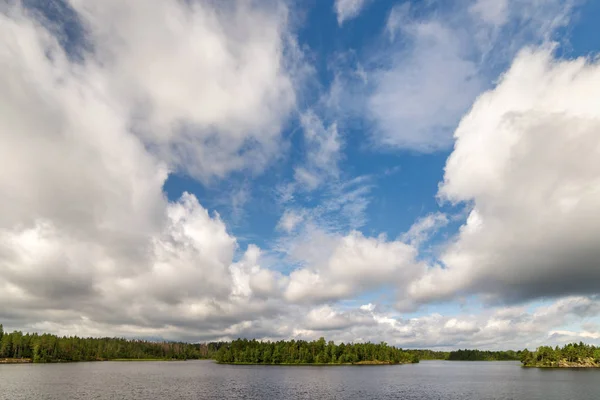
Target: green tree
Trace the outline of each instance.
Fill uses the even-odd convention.
[[[0,357],[9,358],[13,357],[12,356],[12,335],[10,334],[4,334],[0,342]]]

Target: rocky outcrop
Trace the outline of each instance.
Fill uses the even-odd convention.
[[[600,368],[600,362],[591,357],[589,358],[581,358],[576,361],[567,361],[567,359],[562,359],[558,361],[549,361],[547,360],[542,362],[528,363],[523,364],[526,367],[549,368]]]

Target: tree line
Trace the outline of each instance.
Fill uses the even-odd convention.
[[[447,360],[449,356],[450,352],[444,351],[437,351],[426,349],[407,349],[405,351],[415,356],[420,360]]]
[[[179,360],[212,358],[218,349],[219,343],[197,344],[192,344],[180,342],[155,342],[140,340],[128,340],[121,338],[81,338],[76,336],[64,337],[49,334],[25,333],[15,331],[11,333],[4,333],[2,325],[0,323],[0,358],[21,359],[28,359],[37,363],[111,360],[118,359],[170,359]]]
[[[415,363],[419,361],[418,357],[403,350],[389,345],[384,342],[378,344],[370,343],[342,343],[337,345],[332,341],[326,342],[324,338],[313,341],[294,340],[286,341],[263,341],[240,339],[222,345],[215,354],[215,361],[223,363],[278,364],[374,364],[387,363],[391,364],[406,363]]]
[[[487,351],[472,349],[463,349],[452,351],[437,351],[426,349],[417,349],[413,350],[404,350],[416,356],[421,360],[439,360],[462,361],[498,361],[519,360],[521,351],[514,351],[510,350],[506,351]]]
[[[576,365],[600,367],[600,347],[579,343],[571,343],[561,347],[540,346],[536,351],[487,351],[466,349],[447,352],[423,349],[407,350],[391,346],[384,342],[378,344],[370,343],[341,343],[337,345],[332,341],[326,342],[324,338],[314,341],[293,340],[285,341],[262,341],[243,339],[238,339],[231,342],[214,342],[198,344],[179,342],[155,342],[143,340],[129,340],[122,338],[82,338],[75,336],[59,336],[50,334],[24,333],[17,331],[5,333],[0,323],[0,359],[9,359],[30,360],[37,363],[129,359],[160,359],[165,360],[214,359],[218,362],[228,363],[277,364],[343,364],[414,363],[420,360],[457,360],[474,361],[521,360],[523,366],[549,367],[572,366]]]
[[[473,349],[466,349],[462,350],[450,351],[447,360],[456,361],[509,361],[520,360],[520,355],[521,351],[514,351],[510,350],[506,351],[485,351]]]
[[[600,348],[592,345],[588,345],[582,342],[566,344],[562,347],[557,346],[553,348],[549,346],[539,346],[536,351],[531,352],[526,349],[521,353],[521,361],[524,366],[549,367],[570,366],[569,364],[577,364],[591,366],[600,366]]]

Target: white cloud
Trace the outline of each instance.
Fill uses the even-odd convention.
[[[294,210],[287,210],[282,216],[278,224],[278,228],[283,229],[285,232],[290,233],[304,220],[304,216],[302,212],[298,212]]]
[[[86,54],[85,61],[94,70],[89,72],[101,79],[136,134],[162,158],[172,166],[203,180],[225,176],[232,171],[243,169],[260,172],[278,152],[281,127],[295,105],[294,81],[295,45],[287,30],[287,9],[275,0],[261,7],[240,1],[217,9],[213,2],[178,2],[159,0],[150,9],[144,1],[103,1],[75,0],[70,3],[80,16],[93,50],[93,54]]]
[[[375,322],[368,313],[364,312],[364,310],[340,311],[328,305],[324,305],[311,309],[303,322],[303,327],[308,330],[319,331],[332,331],[346,329],[359,325],[374,326]]]
[[[161,191],[169,172],[177,168],[205,181],[240,170],[260,171],[279,152],[280,128],[295,105],[295,50],[283,7],[261,8],[242,1],[217,10],[214,3],[158,2],[152,10],[142,3],[71,1],[87,31],[82,59],[71,59],[54,36],[17,5],[4,6],[0,15],[0,160],[0,199],[0,290],[1,318],[5,326],[66,334],[158,337],[198,341],[239,337],[278,338],[327,336],[337,340],[385,340],[402,345],[517,345],[544,340],[549,333],[556,342],[575,336],[595,339],[595,330],[560,326],[574,319],[598,315],[597,299],[582,297],[565,299],[530,313],[512,307],[483,315],[427,316],[405,319],[374,301],[357,309],[341,309],[335,302],[390,287],[402,301],[425,301],[463,291],[522,298],[526,294],[592,293],[598,276],[590,261],[597,259],[598,224],[591,213],[598,202],[597,140],[598,118],[596,109],[598,66],[581,61],[556,62],[545,52],[524,53],[497,89],[482,98],[457,132],[459,140],[440,193],[453,201],[471,201],[475,207],[460,236],[444,256],[449,271],[430,270],[418,260],[416,247],[447,220],[440,214],[427,215],[399,240],[367,236],[351,229],[364,225],[371,181],[367,176],[348,181],[339,178],[341,140],[335,123],[327,124],[311,110],[300,115],[308,151],[301,169],[316,180],[315,187],[329,183],[313,210],[294,205],[295,187],[281,189],[282,202],[290,206],[279,224],[290,236],[286,255],[299,267],[288,276],[268,268],[264,250],[250,244],[238,258],[238,243],[218,214],[212,214],[190,193],[171,203]],[[231,200],[240,207],[249,196],[244,187]],[[421,25],[443,43],[438,26]],[[462,276],[474,276],[473,285],[464,285]],[[410,283],[424,276],[408,295]],[[491,275],[499,285],[485,286]]]
[[[472,2],[467,13],[462,6],[451,6],[445,10],[431,10],[424,6],[415,10],[407,3],[395,6],[390,13],[386,26],[391,42],[389,46],[383,48],[367,72],[372,84],[367,100],[367,115],[374,123],[373,139],[376,145],[385,148],[397,148],[428,152],[449,148],[452,143],[451,133],[481,91],[487,88],[496,76],[498,67],[507,64],[524,44],[549,40],[556,29],[567,24],[572,7],[571,2],[553,1],[546,2],[477,0]]]
[[[342,145],[342,140],[338,132],[337,124],[335,122],[326,128],[321,120],[311,109],[301,114],[300,121],[304,134],[304,140],[306,159],[304,164],[295,168],[295,179],[298,185],[298,190],[305,191],[310,191],[315,189],[327,179],[335,179],[339,176],[338,163],[341,156],[340,152]]]
[[[0,14],[0,137],[1,143],[0,197],[6,202],[0,211],[0,303],[11,305],[0,312],[7,326],[50,328],[55,332],[72,327],[78,332],[150,335],[197,340],[205,335],[213,337],[247,328],[247,323],[281,308],[270,296],[277,291],[277,276],[259,266],[260,249],[251,245],[240,262],[234,262],[237,244],[218,215],[211,216],[192,195],[184,194],[180,200],[169,204],[162,189],[170,169],[184,163],[190,174],[206,179],[253,165],[260,169],[277,148],[280,124],[294,103],[292,77],[285,67],[286,20],[284,10],[258,9],[242,2],[220,11],[201,3],[158,2],[151,10],[142,2],[102,2],[72,1],[84,24],[90,46],[81,59],[71,59],[56,38],[17,3],[5,6]],[[178,145],[194,152],[193,160],[178,152]],[[211,157],[194,157],[206,153]]]
[[[366,7],[371,0],[336,0],[334,6],[335,11],[337,15],[337,20],[340,27],[346,21],[354,18],[358,16],[364,7]]]
[[[388,241],[382,236],[376,238],[366,237],[355,231],[343,236],[330,235],[316,230],[310,230],[303,239],[297,241],[291,251],[292,256],[305,265],[290,273],[284,295],[290,302],[316,302],[345,299],[367,291],[387,286],[400,290],[405,284],[424,272],[425,266],[415,261],[416,248],[399,241]]]
[[[6,203],[0,212],[0,228],[35,227],[40,219],[67,235],[77,236],[80,240],[111,245],[111,251],[129,253],[128,247],[135,247],[160,229],[165,219],[164,210],[167,203],[162,193],[162,185],[167,176],[167,166],[146,152],[138,138],[127,133],[127,122],[115,102],[107,94],[101,80],[85,65],[71,64],[55,39],[44,29],[23,15],[19,8],[12,8],[8,14],[0,14],[1,30],[0,56],[2,68],[0,76],[0,135],[2,143],[0,150],[3,166],[0,172],[0,195]]]
[[[429,239],[429,237],[442,227],[448,224],[448,219],[445,214],[437,212],[429,214],[426,216],[417,220],[406,233],[402,235],[402,240],[414,246],[418,246]]]
[[[125,324],[135,326],[131,331],[150,329],[156,330],[169,325],[198,329],[200,325],[224,329],[232,322],[255,318],[255,314],[271,307],[265,297],[274,292],[257,262],[261,250],[251,245],[239,263],[233,263],[236,240],[227,233],[224,225],[217,216],[211,218],[192,195],[184,194],[181,200],[168,206],[166,223],[163,232],[151,237],[147,244],[147,256],[129,260],[132,264],[127,265],[110,255],[110,247],[88,242],[62,232],[50,223],[39,223],[32,229],[1,230],[0,253],[3,259],[0,286],[11,289],[2,292],[1,301],[5,304],[11,304],[11,312],[19,314],[12,317],[30,321],[44,321],[57,324],[83,319],[99,324],[113,325],[118,331]]]
[[[434,269],[412,287],[413,294],[421,300],[453,296],[458,292],[484,293],[496,300],[509,301],[572,294],[593,294],[599,292],[596,282],[600,279],[600,272],[596,261],[600,255],[597,239],[600,234],[600,225],[596,210],[600,200],[600,109],[596,106],[600,93],[600,66],[597,61],[582,59],[556,61],[550,48],[523,50],[494,90],[483,94],[464,118],[456,131],[456,147],[447,162],[444,181],[440,188],[440,196],[453,202],[470,202],[473,210],[456,239],[443,254],[444,269]]]
[[[562,326],[595,318],[600,314],[596,300],[588,297],[567,297],[549,305],[536,306],[530,312],[523,307],[498,308],[483,311],[477,314],[467,313],[459,313],[449,316],[443,316],[436,313],[407,318],[374,307],[346,308],[326,306],[318,306],[309,310],[301,324],[304,328],[296,330],[302,338],[315,339],[324,335],[329,339],[339,342],[364,341],[378,342],[383,338],[390,344],[406,348],[433,348],[448,350],[460,348],[501,349],[534,349],[541,345],[561,345],[572,341],[581,339],[589,343],[600,343],[595,331],[583,330],[566,330]]]
[[[468,58],[468,46],[462,33],[437,20],[416,21],[405,17],[402,21],[398,21],[397,13],[392,12],[388,25],[388,30],[397,25],[400,32],[390,31],[395,36],[401,35],[403,40],[391,54],[390,67],[370,72],[374,88],[373,94],[368,100],[368,110],[377,125],[376,140],[380,145],[412,149],[425,152],[433,151],[451,146],[451,138],[449,134],[461,115],[484,86],[480,76],[477,63]]]

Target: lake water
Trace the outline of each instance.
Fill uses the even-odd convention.
[[[453,399],[461,400],[482,399],[572,400],[577,399],[600,399],[600,370],[536,369],[521,368],[518,362],[471,362],[423,361],[419,364],[390,366],[247,366],[219,365],[209,361],[188,361],[184,362],[100,362],[61,364],[0,365],[0,399],[54,399],[58,400],[81,399],[268,399]]]

